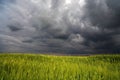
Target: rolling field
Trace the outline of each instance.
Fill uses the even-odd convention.
[[[120,55],[107,55],[81,56],[58,56],[35,54],[0,54],[0,80],[120,80]]]

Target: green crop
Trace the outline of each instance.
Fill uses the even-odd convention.
[[[0,54],[0,80],[120,80],[120,55],[105,55],[87,56],[53,56],[37,54]]]

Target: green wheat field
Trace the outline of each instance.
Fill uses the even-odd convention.
[[[51,55],[33,54],[0,54],[0,80],[120,80],[120,55],[100,55],[82,56],[57,56]]]

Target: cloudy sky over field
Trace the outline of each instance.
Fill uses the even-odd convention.
[[[65,53],[78,54],[85,53],[120,53],[120,0],[0,0],[0,52],[44,52]]]

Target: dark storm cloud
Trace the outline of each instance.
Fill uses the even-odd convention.
[[[120,13],[119,11],[120,7],[119,0],[114,0],[116,1],[110,0],[93,0],[95,1],[91,0],[87,0],[87,13],[88,11],[87,15],[88,15],[92,25],[94,26],[98,26],[99,28],[100,30],[101,28],[101,33],[97,35],[97,34],[93,36],[95,37],[90,37],[88,34],[87,39],[89,36],[89,40],[93,41],[96,45],[94,45],[94,47],[95,51],[100,52],[105,52],[110,53],[108,52],[114,53],[114,52],[118,53],[120,50],[119,51],[120,47],[120,46],[116,46],[115,44],[117,43],[114,41],[113,42],[113,37],[111,36],[115,35],[120,34],[119,31],[120,33],[120,15],[119,17]],[[116,42],[119,43],[120,43],[120,41]],[[115,37],[114,38],[115,40]]]
[[[12,32],[21,30],[21,26],[18,24],[14,25],[10,24],[12,25],[8,25],[8,27]]]
[[[119,20],[120,22],[120,15],[119,17],[120,13],[120,5],[119,0],[113,0],[115,1],[111,0],[100,0],[102,1],[96,0],[88,0],[87,3],[88,1],[87,10],[88,14],[92,23],[92,24],[96,26],[97,25],[103,28],[106,28],[111,29],[111,28],[115,29],[119,28],[120,24]]]
[[[120,20],[120,1],[118,0],[65,0],[1,0],[0,3],[0,45],[2,45],[2,47],[0,47],[0,51],[5,52],[5,51],[10,52],[45,52],[64,53],[76,54],[87,53],[119,53],[120,51]]]

